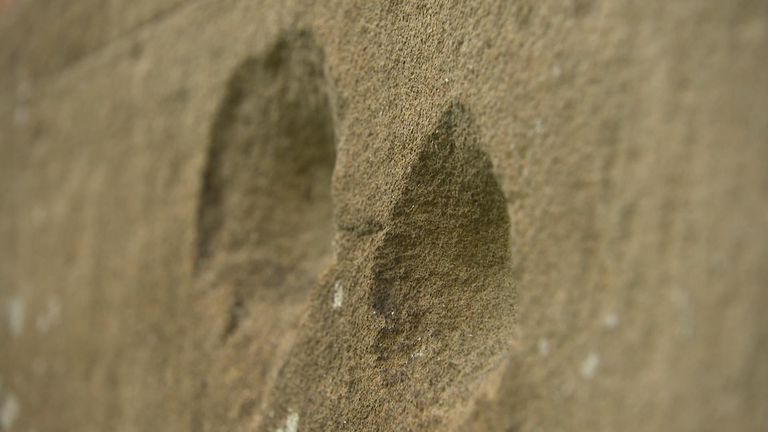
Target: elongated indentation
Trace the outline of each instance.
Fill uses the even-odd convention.
[[[282,36],[268,53],[244,61],[232,75],[212,128],[210,149],[204,173],[198,215],[195,267],[197,292],[195,305],[199,318],[198,336],[206,352],[199,357],[204,361],[197,412],[200,423],[216,424],[216,428],[235,429],[238,419],[229,414],[235,409],[238,418],[247,418],[257,408],[292,341],[309,292],[322,272],[333,260],[332,240],[334,234],[331,182],[335,161],[335,136],[332,111],[325,78],[322,52],[308,32],[292,32]]]
[[[468,114],[463,106],[456,104],[447,109],[436,128],[426,139],[418,156],[403,182],[404,188],[395,205],[382,246],[376,251],[370,299],[373,309],[386,320],[376,339],[375,350],[380,360],[406,362],[424,341],[443,338],[488,319],[484,314],[512,316],[513,308],[513,293],[509,285],[507,272],[509,223],[504,196],[494,176],[489,158],[477,145],[477,138]],[[481,304],[491,298],[498,300],[497,304]]]

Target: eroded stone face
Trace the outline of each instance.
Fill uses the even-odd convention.
[[[509,266],[509,220],[504,199],[487,156],[480,148],[471,115],[462,104],[453,104],[440,115],[437,125],[416,144],[402,176],[392,179],[394,197],[382,197],[393,204],[383,217],[378,217],[375,230],[350,229],[346,226],[363,226],[376,215],[361,215],[346,218],[336,262],[314,298],[338,297],[341,278],[348,292],[343,309],[337,311],[325,301],[311,302],[305,323],[269,398],[267,408],[276,414],[261,424],[265,430],[279,425],[280,413],[301,412],[302,426],[309,429],[355,430],[389,422],[435,427],[441,423],[437,411],[466,402],[475,386],[495,367],[498,357],[511,347],[515,313],[515,294]],[[342,195],[353,191],[337,190]],[[362,189],[367,179],[360,179]]]
[[[567,0],[255,2],[251,0],[13,1],[0,17],[0,428],[24,431],[173,431],[262,430],[631,431],[768,430],[767,264],[768,113],[768,1]],[[508,216],[509,237],[499,237],[505,218],[488,218],[489,232],[479,232],[480,218],[446,191],[475,191],[480,203],[495,203],[495,188],[483,186],[486,170],[473,151],[442,152],[448,142],[488,155]],[[505,286],[497,283],[506,266],[513,268]],[[519,327],[511,337],[510,307]],[[462,166],[477,167],[475,176],[465,176]],[[506,241],[509,255],[495,260]]]
[[[199,424],[246,421],[251,415],[286,431],[301,425],[319,429],[362,428],[353,399],[369,405],[377,422],[396,414],[421,424],[433,422],[434,409],[470,388],[492,365],[493,359],[508,346],[515,313],[508,258],[509,220],[504,199],[487,156],[480,148],[473,120],[466,107],[457,103],[444,110],[431,132],[419,140],[403,172],[386,180],[393,185],[381,199],[390,206],[382,213],[342,215],[332,224],[331,175],[334,165],[334,125],[321,52],[308,33],[287,33],[268,53],[245,62],[235,71],[213,127],[198,212],[196,310],[200,318],[213,324],[198,330],[200,347],[211,360],[202,361],[196,417]],[[350,386],[345,377],[369,375],[365,385]],[[351,181],[363,190],[379,181],[374,177]],[[294,340],[300,312],[308,306],[309,316]],[[354,201],[355,191],[337,187],[334,193]],[[375,409],[374,400],[385,401],[386,410]],[[330,245],[335,237],[340,245],[334,255]],[[425,384],[415,387],[406,384],[415,378]],[[316,399],[321,392],[330,397]]]

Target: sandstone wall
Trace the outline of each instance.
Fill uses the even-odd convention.
[[[31,431],[397,430],[516,431],[762,431],[768,428],[768,19],[768,2],[757,0],[350,1],[143,0],[111,1],[4,0],[0,10],[0,430]]]

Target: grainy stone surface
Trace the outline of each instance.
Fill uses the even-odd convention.
[[[199,0],[68,2],[6,0],[0,5],[0,428],[13,431],[194,430],[592,431],[763,431],[768,426],[768,159],[768,3],[759,0],[387,2]]]

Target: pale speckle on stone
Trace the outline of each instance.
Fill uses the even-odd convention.
[[[422,347],[411,353],[410,357],[413,358],[420,358],[424,356],[425,355],[424,348]]]
[[[336,309],[342,306],[344,297],[344,288],[341,282],[339,281],[335,282],[332,306],[335,310]]]
[[[10,430],[20,414],[20,408],[17,398],[12,394],[7,394],[0,407],[0,429],[5,430]]]
[[[8,323],[12,336],[18,336],[22,333],[24,326],[26,310],[26,305],[23,299],[19,297],[14,297],[8,301],[7,306]]]
[[[687,290],[680,286],[673,286],[671,289],[671,299],[677,310],[677,327],[675,330],[676,336],[681,337],[691,337],[695,332],[695,324],[692,303],[690,298],[690,294]]]
[[[609,312],[603,319],[603,324],[605,328],[610,329],[615,329],[619,324],[620,320],[618,315],[614,312]]]
[[[576,385],[573,380],[567,378],[557,390],[560,396],[564,398],[568,398],[572,397],[576,389]]]
[[[48,210],[45,206],[41,205],[37,205],[31,210],[30,215],[30,220],[33,225],[39,226],[45,221],[48,216]]]
[[[752,21],[741,25],[737,31],[739,42],[745,44],[759,43],[761,41],[768,35],[768,25],[761,19],[755,17]]]
[[[25,105],[19,105],[14,109],[13,116],[14,125],[20,127],[28,125],[30,116],[28,107]]]
[[[20,101],[26,102],[30,100],[32,92],[32,85],[28,80],[24,79],[19,84],[17,87],[17,99]]]
[[[22,127],[28,125],[30,117],[30,112],[28,104],[31,97],[31,86],[27,81],[23,81],[17,88],[16,96],[17,104],[13,113],[13,121],[15,126]]]
[[[550,346],[549,341],[545,338],[543,338],[538,341],[538,351],[541,356],[546,356],[549,354],[550,350]]]
[[[557,65],[554,65],[552,69],[552,77],[556,79],[558,79],[561,77],[562,73],[562,69]]]
[[[46,371],[48,367],[46,362],[45,359],[41,358],[36,358],[32,361],[31,366],[32,366],[32,370],[35,374],[39,376],[43,375]]]
[[[299,417],[298,413],[293,412],[288,415],[286,419],[285,425],[276,429],[275,432],[298,432]]]
[[[58,301],[54,298],[49,298],[45,311],[37,317],[35,324],[39,333],[47,333],[49,329],[59,321],[61,311],[61,307]]]
[[[583,377],[587,379],[590,379],[594,377],[596,373],[600,363],[600,358],[597,353],[591,352],[585,359],[582,363],[580,368],[580,372]]]

